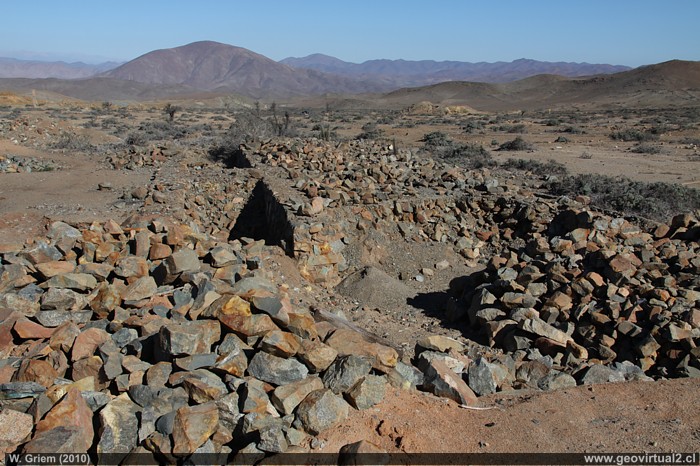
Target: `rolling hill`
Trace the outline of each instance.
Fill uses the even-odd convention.
[[[378,105],[399,108],[425,101],[441,105],[468,105],[478,110],[489,111],[540,109],[564,105],[615,106],[697,106],[700,102],[700,62],[673,60],[668,62],[646,66],[619,73],[578,78],[569,78],[551,75],[540,75],[513,82],[501,83],[446,82],[429,86],[402,89],[387,93],[373,100]]]
[[[90,77],[117,67],[120,63],[108,62],[94,65],[80,62],[68,63],[61,61],[53,62],[30,60],[23,60],[12,58],[4,58],[0,57],[0,78],[30,78],[41,79],[45,78],[76,79]]]
[[[104,74],[105,77],[151,84],[182,85],[201,90],[224,92],[234,92],[255,98],[269,98],[328,93],[351,93],[374,92],[388,89],[375,83],[329,74],[314,70],[295,69],[243,48],[210,41],[202,41],[175,48],[152,51],[120,66]]]

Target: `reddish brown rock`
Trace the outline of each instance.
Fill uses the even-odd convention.
[[[173,440],[173,453],[176,455],[187,455],[191,454],[207,441],[209,438],[217,429],[219,418],[218,409],[214,403],[208,403],[200,405],[183,407],[177,410],[173,426],[172,438]]]
[[[438,396],[451,399],[461,404],[469,406],[473,406],[478,403],[476,394],[474,392],[461,377],[449,368],[445,362],[439,359],[433,359],[426,368],[425,372],[426,378],[426,387],[433,393]]]
[[[104,283],[102,283],[97,294],[90,303],[90,307],[99,314],[105,317],[121,303],[121,293],[117,287]]]
[[[299,353],[299,357],[307,366],[311,372],[319,373],[325,370],[331,365],[338,355],[338,351],[331,347],[317,340],[302,340],[302,347]]]
[[[56,370],[47,360],[29,359],[24,359],[21,363],[19,368],[14,377],[15,381],[24,382],[35,382],[46,387],[50,387],[58,375]]]
[[[274,330],[265,334],[260,344],[262,350],[279,357],[291,357],[297,354],[301,347],[301,346],[297,337],[291,333],[278,330]]]
[[[157,290],[157,285],[152,276],[145,276],[136,280],[125,289],[122,294],[122,299],[125,301],[139,301],[153,296]]]
[[[279,329],[267,314],[254,314],[239,313],[219,316],[219,321],[230,330],[245,336],[259,336]]]
[[[73,345],[76,338],[80,333],[80,330],[76,324],[69,321],[54,329],[53,333],[49,341],[49,346],[54,349],[68,354]]]
[[[46,415],[42,420],[37,423],[36,430],[37,433],[45,432],[58,427],[73,427],[81,430],[83,441],[80,451],[87,451],[92,445],[94,437],[93,422],[93,413],[83,398],[81,394],[80,390],[74,388],[69,391]]]
[[[346,329],[338,329],[324,342],[335,349],[342,356],[354,354],[355,355],[368,356],[374,368],[381,371],[386,372],[397,365],[398,359],[398,354],[395,349],[378,343],[370,342],[357,332]]]
[[[55,329],[51,328],[47,328],[25,318],[17,320],[13,328],[15,333],[22,339],[46,339],[51,337]]]
[[[160,243],[155,243],[150,246],[148,256],[150,260],[157,260],[164,259],[168,257],[172,254],[172,248],[166,244]]]
[[[291,414],[294,410],[304,399],[307,395],[313,391],[325,388],[322,381],[319,377],[312,376],[301,380],[284,385],[278,386],[274,391],[270,399],[276,408],[283,414]]]
[[[105,389],[109,381],[103,369],[103,362],[101,358],[95,355],[75,361],[72,368],[72,378],[75,380],[80,380],[87,377],[94,377],[96,385],[96,389],[100,390]]]
[[[36,265],[37,270],[40,272],[45,279],[48,279],[55,276],[74,272],[76,267],[74,263],[69,262],[65,261],[50,261],[42,263]]]
[[[76,361],[93,355],[96,349],[106,341],[110,339],[110,334],[100,328],[88,328],[77,335],[74,341],[71,354],[71,360],[75,362]]]

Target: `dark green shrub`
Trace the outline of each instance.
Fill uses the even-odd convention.
[[[585,134],[585,132],[582,128],[575,126],[567,126],[567,127],[561,130],[561,132],[572,134]]]
[[[355,139],[377,139],[383,136],[384,132],[382,129],[378,128],[375,123],[370,122],[362,126],[362,132]]]
[[[575,176],[568,176],[558,180],[554,180],[547,185],[549,191],[556,195],[562,195],[573,196],[581,194],[590,196],[592,204],[603,209],[610,209],[627,214],[638,215],[649,218],[665,221],[677,214],[691,211],[700,207],[700,190],[689,188],[679,184],[659,182],[649,183],[634,181],[624,177],[612,177],[594,174],[584,174]]]
[[[657,154],[661,153],[661,149],[657,146],[652,144],[644,143],[639,143],[630,150],[635,153],[646,154]]]
[[[561,163],[551,159],[545,163],[530,159],[527,160],[523,159],[509,159],[501,166],[507,169],[516,170],[529,171],[545,175],[565,175],[569,172],[566,166]]]
[[[647,131],[641,131],[634,129],[625,129],[623,130],[615,131],[610,134],[610,137],[614,140],[618,140],[626,142],[636,141],[639,142],[657,140],[659,136]]]
[[[471,120],[464,124],[462,128],[466,133],[470,134],[483,129],[484,128],[484,124],[480,121],[476,120]]]
[[[56,140],[49,144],[52,149],[67,150],[73,151],[88,152],[94,149],[94,147],[90,142],[87,136],[72,133],[62,132],[57,140]]]
[[[522,138],[518,136],[514,140],[505,142],[506,143],[501,144],[497,150],[502,151],[523,151],[532,150],[535,148],[531,144],[527,142]]]
[[[496,164],[491,155],[482,145],[476,144],[454,145],[450,150],[445,151],[441,156],[448,159],[452,159],[461,165],[474,169],[493,166]]]
[[[452,146],[453,142],[445,133],[438,131],[434,132],[428,133],[423,136],[422,140],[426,149],[445,146]]]

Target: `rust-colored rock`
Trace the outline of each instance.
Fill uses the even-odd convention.
[[[73,427],[81,430],[83,441],[80,451],[87,451],[92,445],[94,436],[93,423],[93,413],[88,406],[81,394],[80,390],[74,388],[69,391],[46,415],[36,426],[36,433],[46,432],[58,427]]]

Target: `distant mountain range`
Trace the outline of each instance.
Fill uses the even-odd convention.
[[[319,54],[299,59],[287,59],[277,62],[246,49],[211,41],[204,41],[173,48],[153,51],[115,67],[111,64],[93,65],[58,63],[44,63],[44,68],[34,62],[24,62],[25,75],[35,78],[0,79],[0,89],[23,93],[35,91],[48,96],[64,96],[86,100],[113,100],[204,99],[235,94],[252,99],[282,101],[310,97],[306,102],[335,100],[364,108],[399,107],[425,100],[444,105],[468,105],[481,110],[497,110],[527,108],[546,108],[551,105],[600,101],[606,103],[625,102],[639,105],[663,103],[670,105],[696,105],[700,98],[700,62],[674,61],[632,69],[610,65],[541,62],[523,59],[512,62],[481,63],[389,60],[373,60],[358,65]],[[19,71],[18,60],[0,61],[0,76],[7,76],[13,65]],[[37,79],[36,76],[55,75],[72,69],[74,78]],[[80,75],[98,72],[90,77]]]
[[[449,81],[463,81],[497,83],[509,82],[541,74],[551,74],[569,77],[575,77],[615,73],[630,70],[630,67],[617,65],[559,62],[544,62],[526,59],[521,59],[510,62],[481,62],[475,63],[455,61],[440,61],[426,60],[418,61],[396,60],[371,60],[359,64],[347,62],[322,54],[314,54],[301,58],[286,58],[280,62],[298,69],[310,69],[360,79],[377,81],[394,88],[426,85]]]
[[[52,62],[33,60],[23,60],[12,58],[6,58],[0,57],[0,78],[48,78],[71,79],[77,79],[90,77],[117,67],[121,63],[113,62],[107,62],[94,65],[80,62],[68,63],[61,61]]]
[[[540,74],[553,74],[572,77],[625,71],[630,67],[602,64],[572,63],[554,63],[523,59],[511,62],[473,63],[454,61],[442,61],[372,60],[359,64],[347,62],[326,55],[316,54],[301,58],[288,58],[278,62],[246,49],[211,41],[201,41],[178,47],[153,51],[123,64],[109,62],[91,66],[85,63],[47,62],[0,58],[0,78],[44,78],[77,79],[99,76],[151,84],[183,85],[198,90],[230,90],[254,97],[332,93],[357,93],[395,90],[402,87],[427,85],[447,81],[508,82]]]

